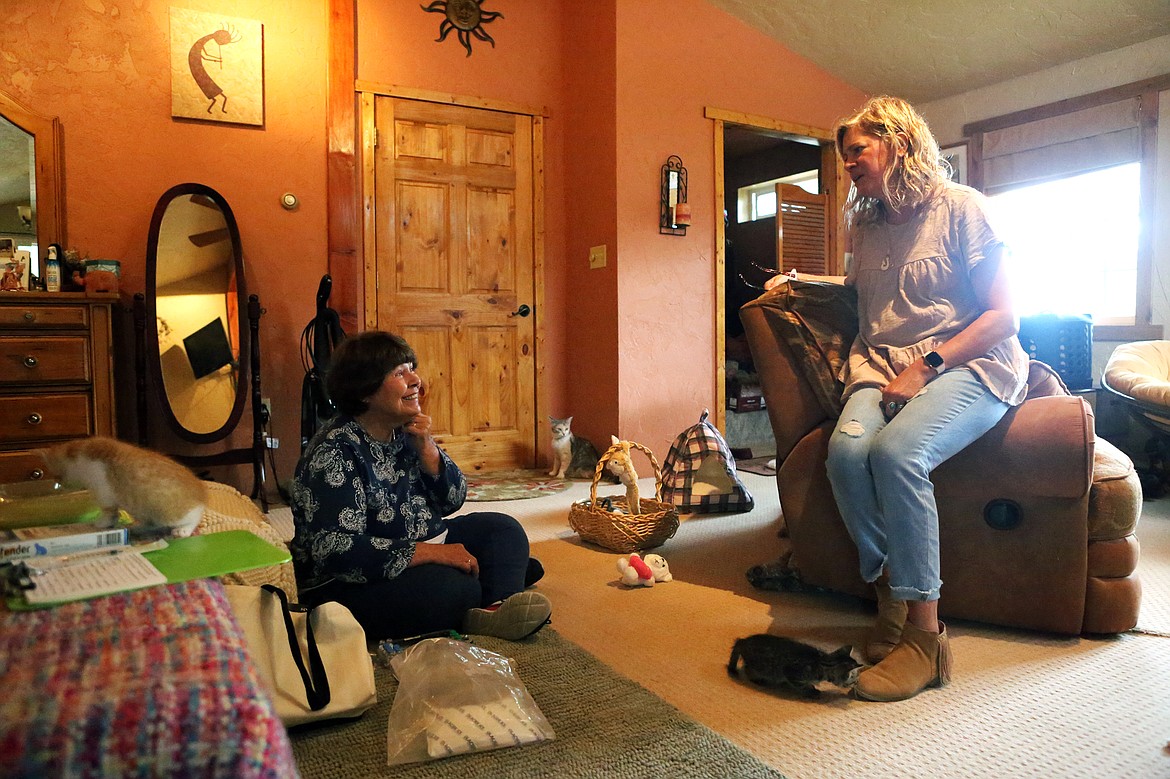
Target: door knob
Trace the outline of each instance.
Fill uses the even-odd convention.
[[[531,312],[531,308],[526,304],[521,304],[518,309],[510,314],[509,316],[514,316],[527,317]]]

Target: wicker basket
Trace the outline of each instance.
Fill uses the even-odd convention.
[[[660,466],[650,450],[634,441],[629,444],[645,453],[654,470],[656,484],[655,499],[640,498],[640,514],[631,514],[605,508],[597,497],[597,489],[603,468],[610,458],[621,448],[619,443],[610,447],[598,462],[592,482],[590,500],[572,503],[569,515],[569,525],[583,540],[617,552],[629,553],[659,546],[674,535],[679,525],[679,517],[676,507],[660,500],[662,487]],[[625,495],[606,499],[615,508],[629,509]]]

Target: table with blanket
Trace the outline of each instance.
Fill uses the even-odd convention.
[[[0,755],[0,775],[7,777],[120,776],[288,777],[297,775],[286,732],[247,654],[245,642],[228,606],[222,585],[211,579],[175,583],[32,611],[0,610]]]

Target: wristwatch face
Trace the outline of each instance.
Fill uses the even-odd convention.
[[[943,358],[937,352],[933,351],[924,356],[924,362],[933,369],[938,370],[944,363]]]

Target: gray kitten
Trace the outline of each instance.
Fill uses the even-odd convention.
[[[593,479],[600,455],[592,443],[586,439],[573,435],[571,431],[572,417],[559,419],[549,416],[553,456],[553,465],[548,475],[563,479]],[[603,468],[602,479],[616,484],[618,478]]]
[[[839,687],[852,687],[862,665],[852,658],[852,646],[844,646],[830,653],[788,638],[765,634],[758,634],[736,640],[727,667],[729,675],[736,678],[741,658],[745,677],[752,682],[761,686],[794,690],[806,697],[815,697],[821,693],[815,685],[820,682],[829,682]]]
[[[202,481],[181,464],[159,453],[106,437],[92,437],[70,441],[41,452],[48,466],[65,485],[89,489],[102,512],[101,526],[113,527],[120,509],[125,510],[136,523],[130,532],[138,538],[149,534],[181,537],[190,536],[203,517],[206,501],[206,491]]]

